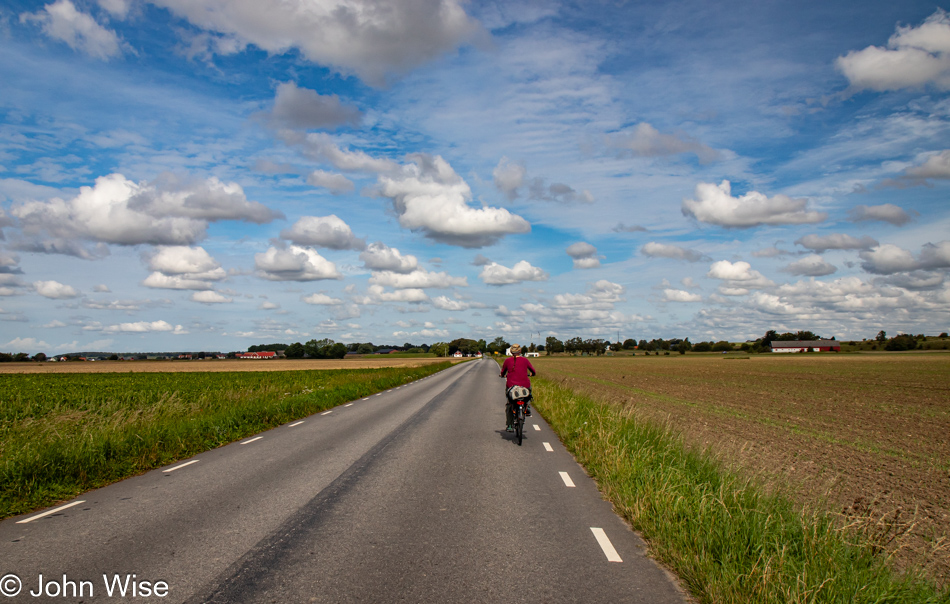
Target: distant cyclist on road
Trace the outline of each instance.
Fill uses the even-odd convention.
[[[511,356],[504,361],[501,368],[500,377],[506,377],[506,417],[507,421],[506,432],[513,432],[514,412],[511,395],[512,388],[518,385],[529,390],[529,402],[531,387],[530,376],[538,375],[528,359],[521,356],[521,347],[517,344],[513,344],[510,349]],[[525,416],[531,416],[530,407],[526,403],[525,410]]]

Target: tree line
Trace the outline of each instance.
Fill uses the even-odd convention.
[[[460,350],[464,355],[483,354],[504,354],[511,344],[500,336],[489,342],[484,339],[459,338],[448,342],[437,342],[431,345],[406,342],[400,345],[375,345],[371,342],[342,344],[327,338],[310,340],[306,342],[259,344],[249,346],[247,352],[282,351],[287,358],[341,359],[348,353],[373,354],[382,350],[396,350],[409,353],[430,353],[440,356],[449,356]],[[553,336],[548,336],[543,345],[531,343],[525,346],[527,352],[579,354],[600,356],[610,350],[634,350],[657,353],[716,352],[737,350],[736,345],[726,340],[691,343],[689,338],[655,339],[650,340],[629,338],[612,343],[604,339],[574,337],[563,341]],[[905,334],[889,337],[882,329],[873,339],[867,339],[849,344],[869,343],[872,350],[903,351],[923,348],[930,336]],[[761,338],[739,344],[737,349],[744,352],[768,352],[772,341],[813,341],[825,339],[811,331],[783,332],[768,330]],[[40,352],[32,356],[23,352],[14,354],[0,352],[0,362],[43,362],[49,359],[45,353]],[[197,352],[192,357],[201,359],[218,353]],[[120,359],[117,354],[101,356],[110,360]],[[235,358],[239,352],[228,352],[227,358]],[[948,339],[947,331],[935,338]],[[147,355],[135,354],[135,358],[144,360]],[[69,360],[79,360],[79,355],[70,355]]]

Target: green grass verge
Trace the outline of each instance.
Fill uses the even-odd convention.
[[[673,570],[700,601],[712,603],[811,603],[815,602],[888,603],[950,602],[950,591],[942,591],[915,573],[899,576],[891,570],[879,546],[839,526],[831,515],[818,511],[806,512],[781,495],[768,493],[740,475],[727,470],[709,455],[692,450],[667,429],[637,419],[616,407],[590,399],[547,380],[534,379],[535,406],[622,516],[649,541],[654,556]]]
[[[449,362],[411,368],[259,372],[83,374],[0,374],[0,518],[24,513],[237,440],[299,418],[429,375],[451,366]]]

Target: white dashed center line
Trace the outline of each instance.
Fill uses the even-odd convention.
[[[560,475],[566,487],[575,487],[575,485],[570,477],[567,472],[559,472]]]
[[[21,524],[30,522],[44,517],[85,502],[85,500],[79,500],[47,511],[42,513],[23,520],[17,522],[17,524]]]
[[[539,425],[535,424],[533,424],[533,427],[535,431],[540,431],[541,429]]]
[[[353,403],[348,403],[350,404],[346,404],[345,407],[349,407],[353,405]]]
[[[332,410],[331,410],[324,412],[319,415],[323,416],[327,415],[333,412],[332,411]]]
[[[553,449],[549,442],[543,442],[543,445],[546,451],[551,452],[553,452]]]
[[[292,424],[291,423],[289,427],[294,427],[299,425],[305,422],[302,420]]]
[[[602,549],[609,562],[622,562],[621,558],[602,528],[598,528],[590,527],[598,543]]]
[[[249,440],[241,442],[240,444],[243,445],[249,444],[263,438],[262,436],[258,436]]]
[[[166,470],[163,470],[163,473],[167,473],[175,471],[179,469],[198,462],[200,460],[196,459],[181,464],[179,465]]]

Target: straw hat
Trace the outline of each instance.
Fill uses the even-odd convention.
[[[521,353],[521,346],[517,344],[513,344],[510,348],[510,351],[512,355],[517,355]]]

